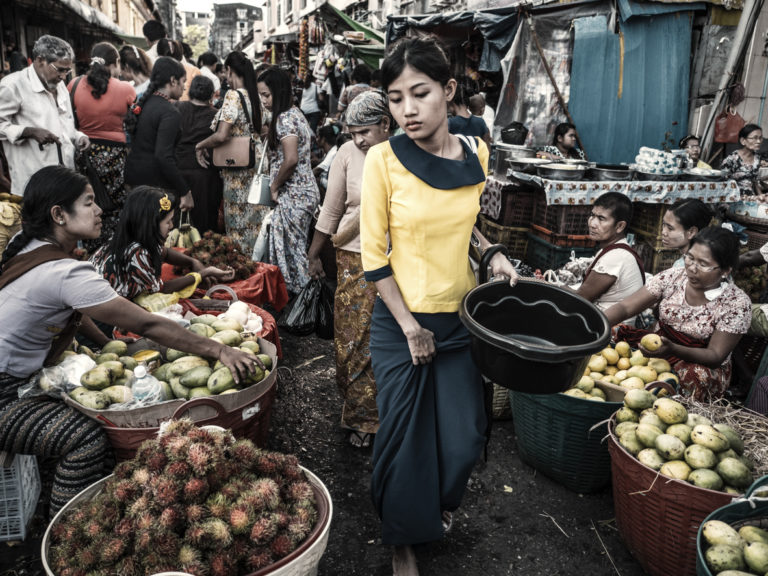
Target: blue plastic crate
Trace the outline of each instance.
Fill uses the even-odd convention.
[[[0,541],[24,540],[27,532],[27,525],[36,507],[41,487],[40,476],[35,455],[18,454],[14,456],[4,452],[0,452]]]

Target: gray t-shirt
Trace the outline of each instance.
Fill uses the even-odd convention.
[[[92,264],[71,259],[64,259],[41,264],[9,284],[0,293],[0,371],[23,379],[42,367],[51,345],[53,337],[65,327],[73,311],[105,303],[118,296],[107,281],[97,273]],[[24,253],[47,244],[34,239],[20,253]]]

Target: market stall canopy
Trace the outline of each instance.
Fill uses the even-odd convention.
[[[356,21],[343,12],[326,2],[323,6],[325,12],[339,21],[340,27],[363,33],[366,39],[365,43],[359,43],[347,40],[342,36],[331,36],[332,40],[344,46],[356,57],[364,61],[366,65],[373,69],[378,69],[380,60],[384,57],[385,47],[383,43],[384,39],[383,35],[367,26]],[[334,31],[341,32],[341,30],[334,27]]]
[[[114,23],[108,16],[96,9],[78,0],[59,0],[62,4],[77,14],[86,21],[99,27],[107,30],[117,35],[124,35],[123,30]]]

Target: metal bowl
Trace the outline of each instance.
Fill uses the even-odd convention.
[[[669,174],[646,172],[641,170],[635,169],[633,171],[634,180],[643,181],[675,181],[679,179],[679,174]]]
[[[497,152],[505,152],[508,157],[516,157],[523,158],[527,157],[531,158],[536,156],[536,152],[534,149],[521,145],[505,144],[502,143],[494,145]]]
[[[681,178],[685,180],[696,181],[719,181],[725,179],[725,173],[720,170],[711,170],[692,168],[683,171]]]
[[[632,172],[627,165],[598,164],[597,165],[589,169],[587,177],[592,180],[605,181],[628,181],[632,179]]]
[[[586,173],[586,168],[582,166],[575,166],[558,163],[554,163],[537,167],[537,174],[543,178],[555,180],[579,180],[583,179]]]

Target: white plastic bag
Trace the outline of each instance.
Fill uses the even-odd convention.
[[[20,387],[18,392],[19,398],[47,395],[58,398],[81,385],[80,379],[83,374],[96,366],[96,361],[84,354],[76,354],[66,358],[57,365],[42,369],[30,383]]]

